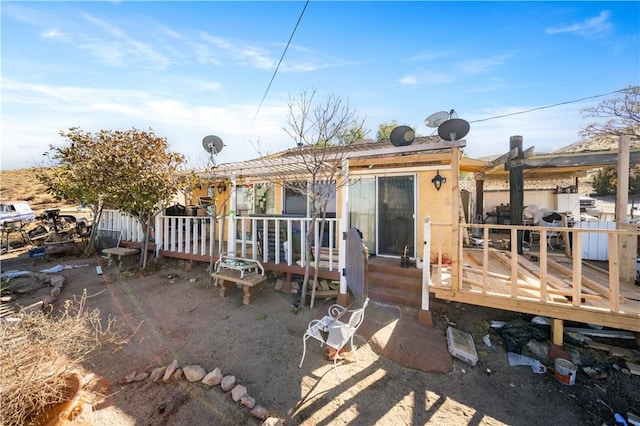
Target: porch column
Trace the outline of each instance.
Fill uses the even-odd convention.
[[[342,178],[343,180],[340,186],[341,188],[341,215],[339,223],[339,228],[340,234],[338,246],[339,251],[338,266],[340,274],[340,291],[337,299],[337,303],[343,306],[348,306],[347,278],[345,277],[346,265],[346,236],[349,228],[348,195],[349,159],[343,159],[342,164]],[[368,295],[364,295],[365,299]]]
[[[236,173],[232,171],[231,178],[230,199],[229,201],[230,205],[227,232],[227,250],[228,254],[235,254],[236,248],[236,222],[235,218],[237,205],[237,196],[236,177]]]
[[[160,252],[162,248],[162,237],[163,233],[162,222],[163,222],[162,217],[165,213],[162,213],[155,216],[155,222],[153,230],[154,234],[153,237],[155,245],[155,256],[157,259],[160,255]]]
[[[630,139],[629,135],[623,135],[619,137],[618,168],[617,176],[618,180],[616,200],[616,208],[615,213],[617,229],[626,229],[633,230],[634,226],[628,224],[627,214],[629,214],[628,207],[629,178],[630,164]],[[629,253],[632,255],[618,256],[619,268],[619,280],[627,283],[633,283],[636,276],[637,263],[635,253],[637,253],[637,237],[633,235],[620,235],[618,238],[618,254]],[[615,260],[610,258],[610,262]]]
[[[430,272],[430,251],[431,253],[430,244],[431,235],[430,222],[430,216],[426,215],[424,222],[424,228],[423,235],[424,233],[423,257],[422,286],[421,309],[418,318],[418,322],[423,325],[433,325],[431,313],[429,310],[429,294]]]
[[[476,218],[480,217],[481,221],[484,217],[484,179],[476,180],[476,213],[475,211]],[[475,223],[475,220],[470,220],[471,223]],[[481,223],[483,222],[478,222]]]
[[[524,188],[523,171],[522,167],[511,167],[510,162],[514,159],[524,159],[523,144],[523,140],[522,136],[510,136],[510,155],[507,164],[509,168],[510,207],[510,225],[522,225],[523,207]],[[517,230],[517,254],[523,254],[522,246],[523,230]],[[511,241],[512,246],[515,241]]]
[[[462,248],[462,242],[460,239],[460,204],[459,179],[459,171],[460,151],[458,147],[453,147],[451,155],[451,216],[452,236],[451,243],[452,247],[451,260],[451,283],[453,291],[457,291],[462,287],[460,271]]]

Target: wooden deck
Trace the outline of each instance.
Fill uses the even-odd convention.
[[[601,266],[593,262],[572,259],[561,253],[546,254],[543,258],[538,252],[530,252],[519,255],[511,250],[496,249],[489,247],[486,251],[481,248],[464,248],[460,284],[458,288],[452,285],[452,265],[434,266],[430,291],[438,298],[506,310],[545,316],[553,319],[574,321],[633,331],[640,331],[640,287],[619,281],[617,286],[610,287],[610,277],[606,261]]]

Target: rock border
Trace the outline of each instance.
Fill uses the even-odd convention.
[[[132,371],[121,378],[116,382],[119,384],[127,384],[147,380],[158,383],[168,383],[171,379],[178,380],[186,379],[189,383],[200,383],[210,388],[219,386],[222,391],[229,394],[232,400],[245,407],[249,410],[249,414],[254,417],[263,421],[262,426],[284,426],[283,420],[279,418],[271,416],[268,409],[256,403],[256,400],[248,394],[248,389],[243,385],[237,383],[235,375],[231,374],[224,375],[219,367],[217,367],[208,372],[200,365],[196,364],[191,364],[180,367],[176,358],[172,362],[164,366],[156,367],[149,372],[145,371]]]

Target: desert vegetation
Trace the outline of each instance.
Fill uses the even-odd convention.
[[[117,334],[112,329],[113,321],[109,320],[103,323],[99,309],[89,310],[85,309],[86,294],[77,299],[65,301],[64,306],[60,312],[41,310],[14,314],[0,322],[0,328],[3,337],[0,341],[0,380],[2,384],[0,391],[0,398],[3,402],[2,415],[4,425],[21,425],[30,423],[53,407],[69,398],[67,380],[71,375],[80,371],[81,363],[85,357],[104,342],[117,340]]]

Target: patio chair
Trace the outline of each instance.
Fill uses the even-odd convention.
[[[311,337],[319,341],[321,346],[325,345],[334,349],[336,352],[333,358],[334,364],[334,370],[339,382],[341,382],[337,372],[337,362],[339,353],[349,341],[357,363],[358,360],[355,346],[353,344],[353,338],[357,330],[364,320],[364,313],[369,301],[367,297],[361,308],[350,310],[346,307],[336,304],[329,307],[328,314],[321,319],[312,320],[309,324],[307,329],[303,337],[303,353],[299,368],[301,368],[306,354],[306,341]],[[348,318],[345,322],[341,318]]]
[[[558,231],[552,230],[548,230],[546,236],[547,240],[547,244],[550,249],[554,249],[560,247],[560,240],[562,237],[562,233]],[[530,240],[532,244],[535,239],[540,240],[540,230],[533,230],[529,232],[531,233]],[[553,220],[553,222],[549,224],[543,226],[554,228],[555,227],[562,227],[562,221],[558,220]],[[555,245],[552,243],[555,238]]]

